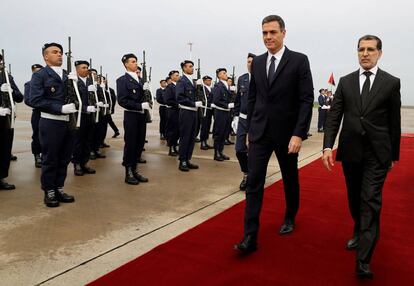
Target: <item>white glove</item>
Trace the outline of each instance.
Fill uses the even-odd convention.
[[[145,84],[144,82],[143,89],[146,90],[150,90],[150,87],[147,81]]]
[[[229,90],[230,88],[230,91],[232,91],[236,92],[236,86],[230,86]]]
[[[76,72],[73,71],[68,74],[68,79],[76,81],[78,80],[78,76],[77,76]]]
[[[104,104],[104,107],[108,108],[109,106],[109,104]]]
[[[87,106],[87,112],[92,113],[96,112],[96,110],[95,106]]]
[[[62,110],[60,111],[64,114],[66,114],[75,113],[77,111],[74,103],[69,103],[71,104],[66,104],[62,106]]]
[[[11,114],[11,110],[8,108],[6,108],[0,107],[0,116],[4,116],[9,115]]]
[[[239,117],[237,116],[235,116],[232,121],[231,126],[235,134],[236,132],[237,134],[237,130],[239,119]]]
[[[141,104],[141,108],[144,110],[150,110],[150,106],[148,102],[145,102]]]
[[[89,85],[88,88],[88,92],[96,92],[97,90],[96,86],[94,85]]]
[[[196,82],[196,85],[203,85],[203,83],[202,79],[198,79]]]
[[[104,107],[104,103],[99,101],[97,104],[97,106],[102,107]]]
[[[100,87],[105,90],[105,84],[101,83],[103,84],[100,84]]]
[[[202,107],[203,105],[202,101],[196,101],[195,103],[195,107]]]
[[[228,106],[229,109],[234,108],[234,103],[229,103]]]
[[[324,105],[320,108],[323,109],[329,109],[330,107],[326,105]]]
[[[10,88],[11,90],[11,85],[7,83],[3,83],[1,86],[0,90],[2,91],[0,92],[8,92],[9,90]]]

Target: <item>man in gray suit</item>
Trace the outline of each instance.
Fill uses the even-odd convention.
[[[332,105],[326,121],[322,162],[329,171],[334,165],[332,149],[342,120],[343,120],[336,160],[341,161],[346,182],[350,212],[354,221],[354,233],[353,238],[349,240],[346,247],[350,250],[356,249],[356,275],[361,278],[372,278],[373,274],[370,269],[369,264],[379,235],[380,213],[382,201],[382,188],[388,172],[399,158],[401,128],[400,115],[401,102],[399,79],[378,68],[377,64],[382,54],[382,42],[377,36],[367,35],[358,40],[358,54],[360,69],[340,79]]]

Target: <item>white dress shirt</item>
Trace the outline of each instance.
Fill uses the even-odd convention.
[[[227,81],[221,80],[220,80],[225,86],[227,90],[229,89]]]
[[[285,50],[285,46],[284,46],[275,54],[271,54],[268,50],[268,55],[266,65],[266,73],[268,76],[269,72],[269,68],[271,63],[271,59],[273,55],[275,58],[275,73],[280,62]]]
[[[365,81],[366,80],[366,76],[363,73],[367,70],[365,70],[361,67],[360,66],[359,75],[360,73],[359,81],[360,89],[360,93],[362,93],[362,89]],[[371,89],[377,73],[378,71],[378,67],[377,65],[368,71],[372,72],[371,76],[370,77],[370,89]]]
[[[49,67],[51,68],[59,75],[62,80],[63,78],[63,71],[62,67],[52,66]]]
[[[192,75],[189,75],[185,73],[182,74],[187,77],[190,81],[192,84],[193,82],[193,80]]]
[[[140,82],[138,76],[136,72],[132,72],[128,71],[126,72],[133,77],[138,83]]]

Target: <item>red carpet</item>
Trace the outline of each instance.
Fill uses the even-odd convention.
[[[414,138],[402,138],[401,149],[401,160],[390,174],[384,187],[381,232],[381,236],[371,266],[374,273],[374,280],[360,282],[354,276],[354,262],[355,252],[345,251],[345,243],[352,233],[352,221],[348,212],[345,187],[340,164],[336,164],[333,173],[327,173],[319,159],[300,170],[301,188],[301,208],[296,220],[297,226],[295,232],[289,236],[280,236],[276,233],[283,218],[284,204],[282,185],[280,181],[267,189],[262,213],[258,252],[246,257],[239,257],[231,247],[242,238],[244,202],[238,204],[220,214],[89,284],[92,285],[257,285],[384,285],[414,285],[414,173],[413,169],[414,151]]]

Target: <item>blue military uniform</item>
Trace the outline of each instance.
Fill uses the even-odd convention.
[[[196,89],[192,81],[184,74],[177,83],[176,88],[176,98],[180,108],[179,115],[179,133],[180,137],[179,142],[179,150],[180,170],[188,170],[187,166],[190,166],[190,161],[192,157],[196,136],[197,116],[197,111],[198,109],[195,105],[196,99],[195,97],[196,93]]]
[[[129,74],[125,73],[126,74],[118,78],[116,82],[118,99],[118,104],[125,109],[124,112],[124,118],[123,122],[125,135],[124,136],[124,151],[122,164],[126,169],[127,174],[126,175],[125,182],[129,184],[134,184],[134,185],[148,180],[137,173],[137,166],[138,160],[141,156],[145,142],[146,120],[144,111],[142,108],[143,98],[144,94],[143,85]]]
[[[228,159],[228,157],[223,154],[224,144],[225,139],[228,134],[230,126],[230,110],[228,106],[231,101],[231,94],[227,86],[221,81],[219,81],[212,90],[213,98],[213,102],[215,106],[214,119],[215,119],[213,131],[214,145],[215,152],[214,157],[215,160],[221,161],[224,159]]]
[[[112,103],[110,113],[107,120],[109,125],[112,129],[114,132],[114,136],[113,134],[112,138],[115,138],[120,134],[118,129],[112,118],[112,113],[113,115],[115,111],[115,107],[117,99],[114,89],[113,89],[109,87],[108,89]]]
[[[0,189],[15,189],[14,185],[7,184],[4,180],[4,178],[8,177],[8,172],[10,164],[11,153],[14,134],[14,129],[10,128],[9,124],[12,120],[10,114],[5,116],[0,116]],[[12,95],[14,102],[23,102],[23,96],[16,85],[14,81],[12,76],[9,76],[11,88],[12,88]],[[0,106],[5,107],[4,105],[6,100],[9,101],[9,94],[5,92],[1,92],[0,101]],[[6,82],[4,74],[0,72],[0,86]]]
[[[320,94],[318,98],[319,107],[318,110],[318,124],[317,129],[318,127],[318,132],[323,132],[325,123],[326,121],[328,109],[322,109],[322,106],[327,105],[328,105],[327,101],[327,97],[326,97],[322,94]]]
[[[179,109],[178,104],[176,98],[176,83],[172,82],[166,88],[164,94],[164,101],[167,106],[167,112],[166,133],[167,143],[170,148],[169,155],[172,156],[178,156],[177,149],[176,149],[178,144],[179,134]]]
[[[63,72],[62,79],[51,67],[48,66],[33,74],[30,84],[30,94],[27,100],[28,104],[41,111],[41,117],[39,123],[39,136],[42,149],[42,163],[41,188],[48,194],[55,192],[61,202],[70,202],[74,201],[73,197],[66,201],[62,189],[64,185],[67,173],[67,167],[71,158],[73,146],[73,135],[70,128],[69,119],[69,115],[61,113],[62,107],[66,102],[67,93],[73,91],[67,89],[68,82],[67,73]]]
[[[33,108],[31,118],[32,135],[31,150],[33,155],[35,156],[35,161],[36,167],[40,168],[41,166],[41,161],[37,161],[40,159],[41,149],[41,147],[39,137],[39,128],[40,114],[40,110]],[[26,105],[30,106],[27,101],[26,99],[30,97],[30,81],[29,81],[25,83],[24,88],[24,97]]]
[[[203,86],[207,99],[207,107],[206,114],[203,118],[201,123],[200,140],[202,145],[200,146],[204,149],[210,149],[210,148],[207,143],[208,137],[209,139],[209,134],[211,126],[213,114],[213,110],[211,106],[211,104],[213,101],[213,97],[211,92],[211,88],[206,86]]]
[[[160,122],[159,123],[159,131],[161,139],[163,139],[165,138],[166,128],[166,118],[167,108],[164,101],[164,97],[165,89],[163,88],[158,88],[156,92],[156,101],[160,104],[159,109]]]

